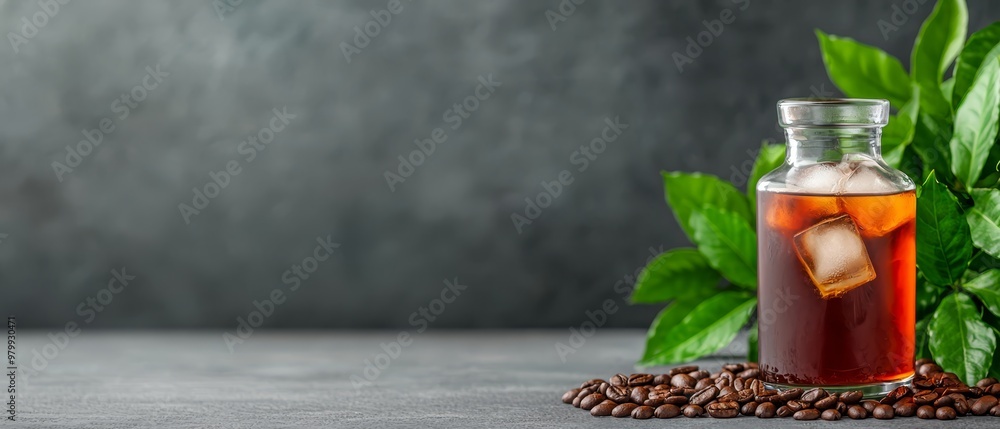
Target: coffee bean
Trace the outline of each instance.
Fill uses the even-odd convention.
[[[562,402],[567,404],[571,404],[573,401],[578,395],[581,390],[582,389],[571,389],[562,395]]]
[[[684,389],[680,389],[680,394],[686,396],[690,396],[699,391],[693,388],[682,388]]]
[[[958,397],[960,398],[955,398],[953,407],[956,411],[958,415],[963,416],[967,414],[971,411],[971,407],[967,400],[963,397]]]
[[[580,407],[581,409],[588,410],[597,405],[607,398],[599,393],[593,393],[581,399]]]
[[[987,391],[988,394],[993,395],[995,396],[1000,395],[1000,383],[996,383],[996,384],[991,385]]]
[[[681,405],[687,404],[689,401],[688,397],[680,395],[668,396],[664,401],[666,404]]]
[[[694,388],[698,390],[704,389],[706,387],[715,385],[715,381],[713,379],[709,378],[703,378],[699,380],[698,381]]]
[[[879,419],[892,419],[894,416],[894,411],[892,407],[884,404],[879,404],[881,405],[876,406],[872,414],[874,418]]]
[[[742,406],[740,411],[742,415],[749,416],[754,415],[759,404],[755,401],[751,401],[746,403]]]
[[[770,402],[778,404],[784,403],[784,399],[781,399],[779,395],[757,395],[754,399],[756,402],[761,403]]]
[[[736,389],[734,387],[730,386],[726,386],[719,389],[719,395],[720,397],[736,393]]]
[[[699,366],[680,366],[682,367],[677,367],[670,370],[668,375],[672,376],[683,373],[688,373],[699,370]]]
[[[675,405],[671,404],[666,404],[660,406],[655,409],[654,414],[655,418],[665,419],[672,418],[678,416],[681,412],[680,408]]]
[[[841,420],[841,413],[834,409],[828,409],[822,412],[821,417],[824,420],[830,421]]]
[[[972,390],[967,386],[963,384],[964,385],[960,385],[946,388],[943,394],[945,395],[958,394],[963,396],[971,394]]]
[[[998,379],[991,377],[987,378],[986,378],[979,380],[976,384],[976,386],[982,388],[986,388],[994,384],[998,383]]]
[[[884,398],[879,401],[882,404],[892,404],[904,397],[908,396],[912,394],[911,390],[906,386],[900,386],[888,393]]]
[[[934,383],[928,380],[924,379],[915,379],[912,383],[915,388],[922,389],[927,389],[932,388],[934,387]]]
[[[629,402],[630,398],[630,390],[628,387],[621,385],[612,385],[606,390],[606,394],[607,398],[619,403]]]
[[[798,411],[793,414],[793,418],[796,420],[814,420],[819,418],[820,414],[819,410],[813,409],[805,409]]]
[[[656,385],[665,384],[669,384],[670,376],[665,374],[657,374],[659,375],[655,375],[651,384]]]
[[[940,373],[944,370],[941,367],[934,363],[926,363],[917,368],[917,374],[922,376],[927,377],[935,373]]]
[[[949,406],[945,406],[937,409],[935,413],[935,417],[939,420],[951,420],[957,418],[957,413],[955,409]]]
[[[610,387],[610,384],[606,382],[603,382],[598,385],[598,390],[597,390],[599,393],[606,394],[606,390]]]
[[[623,374],[616,374],[609,379],[609,383],[613,386],[623,386],[628,384],[628,377]]]
[[[747,379],[756,379],[760,374],[760,370],[755,368],[751,368],[738,373],[736,377]]]
[[[604,382],[604,380],[598,379],[593,379],[586,381],[581,384],[580,389],[582,389],[590,387],[599,385]]]
[[[703,406],[707,404],[712,401],[716,397],[719,392],[718,388],[714,386],[710,386],[705,388],[691,396],[690,403],[696,405]]]
[[[745,367],[741,364],[736,363],[734,364],[726,364],[722,366],[722,369],[733,373],[737,373],[743,371]]]
[[[939,396],[938,394],[932,391],[924,390],[916,393],[913,397],[915,403],[919,405],[928,405],[933,403]]]
[[[946,406],[954,406],[954,399],[950,396],[941,396],[933,402],[934,408],[940,408]]]
[[[574,407],[579,408],[581,404],[583,398],[577,397],[573,400],[572,404]]]
[[[717,378],[723,379],[727,379],[731,382],[736,378],[732,371],[724,370],[719,373],[719,374]]]
[[[614,401],[606,400],[595,406],[590,409],[590,414],[595,417],[604,416],[610,416],[614,408],[618,405]]]
[[[616,406],[612,411],[611,415],[614,417],[629,417],[634,409],[640,406],[632,403],[623,403]]]
[[[577,395],[577,397],[583,398],[591,394],[597,392],[595,391],[597,390],[592,387],[588,387],[580,390]]]
[[[755,395],[758,395],[763,393],[764,389],[764,384],[758,379],[753,379],[751,381],[747,387],[752,390],[754,391]]]
[[[632,418],[637,419],[648,419],[653,417],[655,411],[653,407],[645,406],[640,406],[636,408],[631,412]]]
[[[629,395],[632,402],[638,404],[642,404],[648,397],[649,393],[649,389],[644,386],[636,386],[638,387],[633,387]]]
[[[731,381],[730,379],[722,378],[722,379],[712,377],[715,381],[715,385],[720,388],[724,387],[729,386],[731,385]]]
[[[757,406],[755,411],[755,415],[759,418],[773,418],[776,414],[776,408],[774,404],[769,402],[765,402]]]
[[[650,374],[631,374],[628,379],[628,386],[638,386],[647,385],[652,383],[654,377]]]
[[[693,388],[697,384],[697,380],[686,374],[682,374],[684,373],[672,376],[670,384],[675,387],[689,388]]]
[[[791,410],[796,412],[811,407],[810,403],[800,400],[792,400],[786,404]]]
[[[858,405],[851,405],[848,409],[848,416],[852,419],[864,419],[868,417],[868,413],[866,409],[862,406]]]
[[[859,402],[863,397],[863,393],[860,391],[854,390],[856,391],[850,391],[844,392],[840,394],[840,400],[847,404],[855,404]]]
[[[788,417],[794,414],[796,412],[787,406],[787,405],[779,407],[776,411],[776,415],[779,417]]]
[[[924,364],[929,363],[933,363],[933,360],[929,358],[920,358],[922,359],[917,359],[914,364],[915,367],[919,367]]]
[[[993,407],[997,406],[1000,401],[994,396],[990,395],[986,395],[976,400],[971,406],[971,411],[973,415],[982,416],[988,414]]]
[[[935,410],[933,406],[929,405],[920,405],[916,412],[916,416],[921,419],[935,419]]]
[[[744,380],[740,378],[736,378],[732,383],[732,386],[738,391],[744,390],[746,388],[745,384],[746,384]]]
[[[722,402],[717,402],[709,404],[706,408],[706,410],[711,417],[718,418],[732,418],[738,416],[739,412],[739,404],[734,401],[726,401]]]
[[[837,406],[833,409],[835,409],[842,415],[846,415],[847,411],[848,405],[841,401],[837,403]]]
[[[895,415],[901,417],[910,417],[914,416],[916,412],[917,406],[914,402],[904,402],[900,403],[897,403],[893,408]]]
[[[872,400],[864,400],[860,401],[860,403],[866,410],[870,415],[879,404],[878,401]]]
[[[823,388],[814,388],[804,392],[801,396],[801,400],[812,403],[829,395]]]
[[[664,398],[652,398],[644,401],[643,401],[642,405],[654,407],[655,408],[660,406],[666,404],[666,402]]]
[[[683,407],[682,410],[683,415],[686,417],[692,418],[700,416],[704,414],[704,409],[700,406],[692,404],[688,404]]]
[[[821,399],[816,401],[813,406],[819,410],[825,410],[830,409],[836,407],[838,400],[837,396],[834,394]]]
[[[994,406],[990,411],[990,414],[991,416],[1000,417],[1000,405],[996,405],[998,406]]]
[[[701,370],[697,371],[693,371],[687,374],[690,376],[698,380],[709,378],[710,378],[710,373],[706,370]]]

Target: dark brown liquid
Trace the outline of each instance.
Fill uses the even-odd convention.
[[[915,192],[909,191],[890,195],[826,196],[762,192],[758,193],[759,357],[763,377],[766,382],[783,384],[840,386],[899,381],[913,375],[916,265],[915,258]],[[821,292],[805,267],[801,249],[796,251],[795,236],[813,225],[846,214],[853,220],[867,251],[875,276],[873,280],[840,289],[835,288]],[[830,246],[836,241],[818,240]]]

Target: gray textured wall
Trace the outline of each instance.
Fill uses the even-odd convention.
[[[439,295],[447,278],[469,286],[432,327],[564,327],[578,324],[606,298],[622,299],[612,285],[643,264],[651,248],[670,248],[687,244],[662,199],[659,170],[701,170],[731,178],[764,138],[778,138],[773,105],[777,99],[834,90],[824,73],[812,29],[816,28],[876,44],[905,60],[931,1],[884,39],[876,23],[903,1],[587,1],[551,29],[545,10],[558,10],[559,1],[402,1],[403,9],[348,63],[340,47],[389,2],[247,1],[220,16],[210,1],[93,1],[64,4],[30,39],[0,47],[0,233],[0,310],[17,315],[23,327],[50,327],[77,320],[94,327],[230,327],[276,288],[288,298],[265,323],[269,327],[407,327],[410,315]],[[439,126],[448,139],[392,192],[383,174]],[[671,57],[724,9],[734,9],[735,20],[680,73]],[[510,218],[565,169],[575,180],[519,234]],[[178,207],[234,160],[241,172],[187,225]],[[81,129],[98,129],[104,117],[116,128],[60,182],[53,168],[82,137]],[[341,245],[294,293],[282,281],[282,274],[311,254],[320,235]],[[296,117],[251,162],[242,141],[269,124],[273,108],[285,108]],[[630,126],[582,171],[577,150],[602,133],[606,117],[618,117]],[[455,130],[446,110],[475,92],[479,76],[503,83]],[[7,0],[0,7],[0,30],[17,35],[41,6],[34,1]],[[121,94],[131,92],[156,64],[168,75],[123,117]],[[970,0],[971,27],[977,29],[1000,17],[998,2]],[[645,326],[657,309],[637,306],[614,314],[610,326]],[[103,292],[114,268],[137,277],[118,293]],[[88,298],[114,299],[91,315]]]

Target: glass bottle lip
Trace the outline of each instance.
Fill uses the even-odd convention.
[[[777,104],[779,123],[782,127],[805,128],[880,128],[887,125],[890,108],[888,100],[880,99],[821,98],[792,98],[780,100]]]

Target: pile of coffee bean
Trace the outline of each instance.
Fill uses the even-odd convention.
[[[891,419],[895,417],[948,420],[967,415],[1000,417],[1000,382],[994,378],[981,379],[975,386],[967,386],[953,373],[945,372],[933,361],[923,359],[916,361],[917,372],[910,386],[900,386],[879,400],[864,399],[861,391],[829,392],[821,388],[777,390],[768,389],[760,378],[760,369],[756,363],[725,364],[719,372],[711,373],[696,366],[675,367],[665,374],[616,374],[607,380],[593,379],[582,383],[580,387],[567,391],[562,397],[563,402],[585,410],[594,416],[631,417],[637,419],[687,417],[733,418],[741,415],[762,418],[791,417],[797,420],[838,420],[844,417],[855,419]]]

